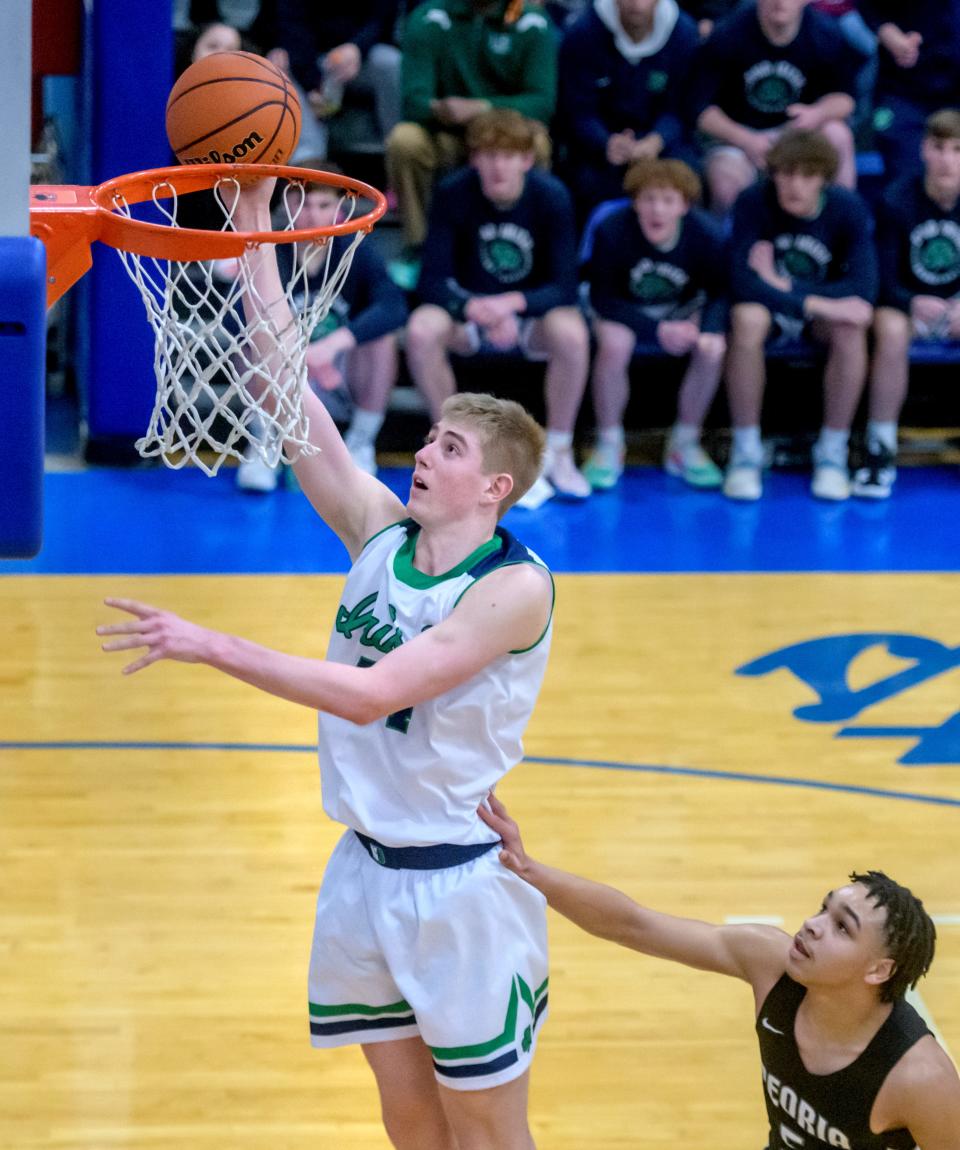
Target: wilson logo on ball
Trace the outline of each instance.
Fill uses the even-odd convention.
[[[181,159],[184,164],[222,163],[231,163],[240,161],[256,150],[264,141],[259,133],[253,132],[233,147],[227,152],[221,153],[212,149],[208,154],[199,156],[186,156]]]

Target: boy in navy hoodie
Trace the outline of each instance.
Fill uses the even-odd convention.
[[[593,5],[565,32],[559,59],[560,107],[557,130],[563,132],[569,149],[567,182],[583,216],[600,201],[619,196],[627,166],[637,160],[680,154],[683,135],[682,94],[699,38],[693,20],[678,9],[677,0],[593,0]]]

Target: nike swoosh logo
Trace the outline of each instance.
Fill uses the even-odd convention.
[[[770,1024],[766,1016],[761,1019],[761,1025],[769,1031],[780,1036],[784,1036],[784,1031],[777,1028]]]

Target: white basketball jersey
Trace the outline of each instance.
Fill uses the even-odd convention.
[[[492,834],[475,812],[491,787],[523,757],[522,735],[530,717],[545,671],[552,633],[552,617],[540,640],[531,648],[501,656],[463,684],[435,698],[364,726],[323,712],[319,716],[319,754],[324,808],[328,816],[389,846],[415,846],[442,843],[467,844],[491,840]],[[330,662],[366,666],[448,617],[464,594],[479,578],[502,567],[525,562],[544,564],[503,528],[450,572],[433,578],[415,569],[413,559],[420,528],[413,520],[406,520],[386,528],[367,543],[348,574],[327,653]]]

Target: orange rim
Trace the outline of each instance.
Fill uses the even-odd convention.
[[[185,165],[146,170],[114,178],[97,186],[32,186],[30,194],[31,233],[42,240],[48,251],[48,306],[63,294],[91,265],[89,246],[96,239],[114,248],[149,257],[183,262],[240,256],[246,248],[262,243],[321,242],[336,236],[370,231],[386,210],[386,199],[380,191],[361,181],[343,175],[286,165],[232,163]],[[274,176],[291,182],[321,184],[339,189],[348,196],[369,200],[373,207],[364,213],[340,224],[314,228],[256,232],[191,229],[133,219],[118,211],[119,203],[134,204],[212,188],[223,178],[240,177],[259,179]]]

